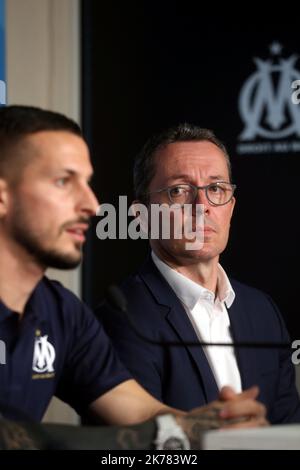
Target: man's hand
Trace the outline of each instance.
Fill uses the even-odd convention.
[[[219,395],[219,399],[206,406],[197,408],[191,411],[184,416],[177,416],[176,420],[189,437],[192,448],[199,448],[201,440],[201,434],[206,430],[224,428],[246,428],[269,425],[266,419],[266,410],[263,404],[256,401],[259,391],[258,387],[252,387],[239,394],[235,393],[230,387],[223,387]]]
[[[261,426],[266,426],[269,424],[266,418],[266,409],[264,405],[256,400],[259,393],[259,387],[254,386],[237,395],[230,387],[223,387],[219,396],[222,407],[219,414],[220,417],[223,421],[222,428],[247,428]]]

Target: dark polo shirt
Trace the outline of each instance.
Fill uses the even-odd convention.
[[[15,419],[27,417],[37,421],[41,420],[53,395],[55,395],[72,406],[79,414],[83,413],[91,402],[120,383],[132,377],[123,366],[116,355],[101,325],[90,310],[74,295],[57,282],[42,278],[28,301],[22,320],[17,313],[13,312],[0,302],[0,333],[1,347],[0,374],[0,411],[7,418]],[[2,364],[4,358],[6,363]]]

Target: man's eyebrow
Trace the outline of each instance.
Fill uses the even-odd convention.
[[[70,175],[75,175],[77,174],[76,170],[75,170],[68,168],[62,168],[58,170],[58,171],[66,173]]]
[[[69,168],[62,168],[61,171],[66,173],[71,176],[74,176],[81,175],[83,174],[79,171]],[[91,172],[91,173],[87,175],[87,180],[90,182],[94,176],[94,172]]]
[[[183,180],[189,180],[191,179],[191,175],[184,174],[176,175],[178,174],[171,176],[168,178],[167,177],[167,181],[174,180],[182,179]]]
[[[212,175],[214,176],[209,176],[209,179],[213,180],[216,181],[214,180],[224,181],[228,179],[229,178],[225,178],[224,175]]]
[[[192,179],[191,175],[183,174],[178,175],[171,176],[166,180],[169,181],[182,180],[186,180],[188,181]],[[207,178],[213,181],[227,181],[228,177],[226,177],[223,175],[212,175]]]

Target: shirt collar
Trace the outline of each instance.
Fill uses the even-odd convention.
[[[36,318],[41,322],[47,319],[45,312],[47,307],[47,300],[45,297],[44,284],[43,280],[46,278],[44,277],[37,285],[34,289],[29,298],[25,306],[24,314],[23,318],[29,318],[27,317]],[[0,321],[4,320],[17,312],[15,312],[10,309],[0,300]]]
[[[203,299],[212,303],[214,302],[215,298],[214,293],[195,282],[173,269],[160,259],[156,255],[152,250],[151,256],[154,263],[163,276],[167,281],[181,301],[191,310],[194,308],[199,299]],[[218,300],[225,303],[227,308],[230,308],[235,298],[235,293],[225,272],[221,265],[218,263],[217,294]]]

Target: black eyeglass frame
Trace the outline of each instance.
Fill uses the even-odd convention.
[[[173,189],[177,187],[188,186],[194,191],[194,197],[192,203],[194,202],[197,196],[198,190],[204,190],[205,192],[206,197],[210,204],[214,206],[223,206],[229,203],[232,199],[234,195],[234,193],[237,187],[237,185],[229,182],[227,181],[217,181],[204,186],[196,186],[190,183],[185,183],[177,184],[147,193],[147,195],[149,195],[166,191],[168,192],[168,197],[171,204],[175,204],[169,192]],[[217,185],[222,183],[223,185],[224,183],[230,186],[231,186],[232,192],[231,196],[230,196],[229,200],[224,203],[219,204],[214,202],[210,200],[208,193],[208,189],[214,186],[219,186]],[[183,207],[184,205],[185,204],[180,205]]]

